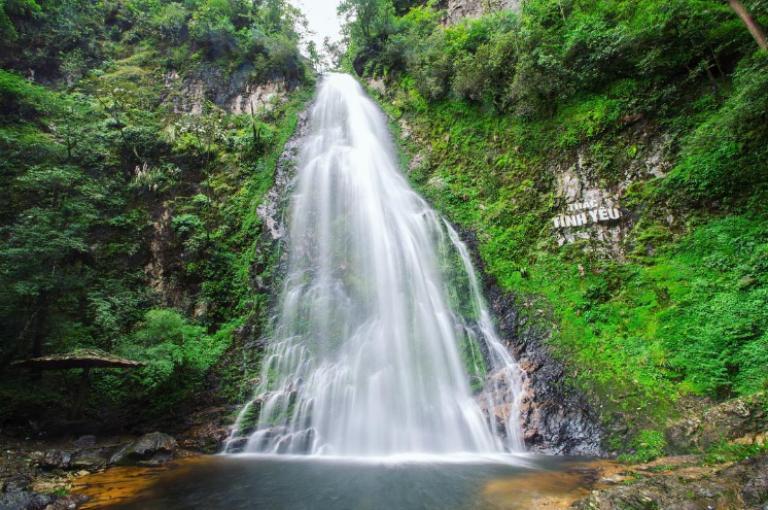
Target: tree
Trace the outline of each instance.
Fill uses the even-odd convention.
[[[368,43],[386,34],[394,18],[394,9],[390,0],[343,0],[338,7],[338,13],[345,16],[350,21],[354,18],[354,22],[347,25],[357,32],[350,34],[353,38],[361,38],[363,42]]]
[[[23,208],[15,222],[0,229],[0,282],[2,286],[2,301],[18,311],[14,319],[19,328],[16,346],[11,346],[7,355],[19,350],[38,356],[42,355],[46,330],[51,321],[52,309],[60,298],[72,295],[85,285],[87,269],[84,263],[89,251],[88,233],[99,218],[97,204],[102,191],[94,182],[75,166],[32,167],[14,183],[22,198],[18,205]]]
[[[741,19],[753,37],[760,48],[764,50],[768,50],[768,42],[765,33],[762,28],[752,16],[743,3],[739,0],[727,0],[730,6]]]
[[[321,66],[321,58],[316,45],[314,41],[310,40],[306,46],[306,50],[310,63],[315,70],[319,70]]]

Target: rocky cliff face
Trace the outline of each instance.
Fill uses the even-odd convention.
[[[560,160],[552,160],[542,168],[542,181],[552,182],[552,194],[557,212],[550,220],[549,229],[557,247],[572,245],[595,256],[625,262],[628,251],[635,248],[636,240],[631,237],[639,212],[625,206],[627,195],[634,184],[665,175],[670,167],[671,141],[638,119],[631,119],[631,138],[634,144],[623,162],[621,172],[612,172],[609,179],[601,169],[602,161],[585,147],[578,148],[570,157]],[[526,443],[530,448],[550,453],[596,455],[601,453],[604,433],[601,429],[601,420],[592,403],[565,382],[568,377],[564,365],[553,357],[547,343],[552,331],[544,320],[535,325],[519,312],[524,308],[523,298],[506,293],[491,279],[486,280],[486,293],[495,313],[501,333],[526,374],[522,415]],[[611,417],[613,433],[625,435],[630,429],[621,417]],[[420,145],[407,124],[401,121],[401,134]],[[429,156],[418,152],[411,161],[411,171]],[[670,226],[677,220],[669,214],[665,219]],[[481,268],[483,263],[477,255],[475,262]],[[439,182],[429,181],[430,186],[439,186]]]
[[[746,397],[733,399],[696,411],[688,411],[679,419],[670,423],[665,432],[669,452],[680,453],[705,450],[723,441],[729,441],[741,444],[765,443],[768,438],[768,397],[762,392]]]
[[[254,84],[247,71],[238,71],[227,76],[220,69],[212,68],[182,76],[176,71],[165,73],[164,84],[166,91],[166,102],[170,104],[175,113],[198,115],[203,113],[207,101],[232,114],[254,114],[271,109],[276,105],[286,100],[287,92],[293,87],[283,79]]]
[[[446,13],[448,23],[455,23],[465,18],[469,18],[478,17],[487,13],[505,9],[516,11],[520,9],[523,0],[449,0],[447,4]]]
[[[584,147],[578,148],[571,159],[551,164],[542,174],[552,176],[554,180],[554,194],[559,213],[551,219],[550,225],[558,246],[580,242],[595,254],[621,261],[625,260],[627,247],[624,242],[638,219],[637,212],[625,207],[625,198],[632,185],[656,177],[664,177],[671,166],[671,140],[659,134],[652,128],[639,123],[629,136],[634,142],[628,155],[619,170],[611,172],[610,179],[606,179],[600,159]],[[671,226],[676,219],[669,215],[666,220]]]
[[[254,82],[247,72],[240,71],[227,75],[216,67],[182,75],[175,71],[164,74],[164,90],[163,101],[182,119],[181,124],[193,130],[197,128],[194,124],[204,113],[209,113],[208,104],[230,114],[264,115],[289,99],[290,85],[283,79],[261,83]],[[152,229],[149,238],[149,256],[144,268],[149,284],[161,299],[164,305],[190,311],[195,316],[202,316],[206,312],[204,303],[195,302],[194,295],[197,289],[180,281],[176,276],[180,273],[183,262],[180,252],[179,241],[174,234],[172,223],[176,212],[170,200],[154,205],[151,211]],[[137,175],[149,169],[136,168]],[[270,206],[266,203],[262,208]]]
[[[531,323],[519,313],[521,305],[518,297],[504,291],[487,274],[484,278],[485,294],[496,320],[500,335],[524,372],[523,385],[524,396],[521,407],[521,419],[526,446],[532,450],[550,454],[585,455],[600,455],[603,436],[598,417],[584,397],[565,383],[565,369],[551,354],[546,343],[550,331]],[[476,254],[477,243],[471,233],[464,232],[464,237],[473,254],[474,263],[484,275],[482,262]]]

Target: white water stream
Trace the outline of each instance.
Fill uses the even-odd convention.
[[[521,371],[497,335],[466,248],[457,235],[408,184],[400,171],[385,117],[351,76],[339,74],[325,75],[310,117],[309,133],[300,154],[295,187],[289,212],[288,263],[284,286],[255,398],[240,413],[226,448],[232,452],[237,442],[248,452],[350,456],[382,456],[412,454],[498,453],[523,450],[519,420]]]

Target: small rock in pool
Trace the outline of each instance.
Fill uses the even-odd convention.
[[[140,437],[140,438],[124,446],[112,455],[109,461],[109,465],[134,465],[157,466],[164,464],[173,459],[175,453],[177,448],[177,441],[171,436],[158,432],[153,432]]]

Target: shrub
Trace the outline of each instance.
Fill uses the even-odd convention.
[[[639,432],[632,440],[630,446],[631,453],[624,454],[619,457],[619,461],[631,463],[643,463],[651,461],[659,457],[663,456],[666,446],[666,440],[663,433],[659,431],[646,429]]]
[[[148,390],[158,389],[174,380],[187,379],[183,385],[190,389],[218,359],[227,347],[231,339],[223,335],[208,336],[202,327],[189,323],[178,311],[167,309],[154,309],[147,312],[142,323],[132,336],[121,345],[121,352],[129,358],[145,361],[146,365],[140,369],[137,378],[140,385]]]

